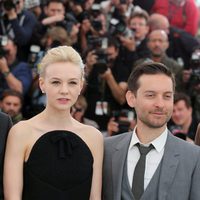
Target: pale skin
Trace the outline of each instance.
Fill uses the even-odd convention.
[[[5,157],[4,170],[4,190],[5,200],[22,200],[23,182],[23,165],[28,159],[32,148],[36,141],[44,134],[53,130],[68,130],[78,135],[88,146],[92,153],[94,159],[93,170],[92,185],[91,189],[90,200],[101,200],[102,169],[103,151],[103,136],[98,130],[90,126],[84,125],[73,119],[70,113],[70,108],[76,101],[78,96],[81,91],[83,83],[82,83],[80,67],[68,62],[53,63],[46,67],[45,75],[39,79],[41,90],[45,92],[47,97],[47,104],[46,108],[43,112],[28,120],[20,122],[11,129],[8,137]]]
[[[172,81],[171,78],[163,74],[158,74],[154,75],[142,75],[139,79],[139,87],[135,95],[132,91],[128,91],[126,95],[127,101],[130,107],[135,107],[137,115],[137,127],[136,132],[139,139],[142,143],[147,144],[154,140],[156,138],[160,136],[166,128],[168,120],[169,120],[172,114],[173,108],[173,94],[174,94]]]

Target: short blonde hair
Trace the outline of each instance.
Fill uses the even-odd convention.
[[[82,75],[83,80],[84,78],[84,66],[83,61],[81,57],[77,51],[70,46],[58,46],[60,47],[56,47],[49,50],[47,52],[41,61],[39,65],[39,72],[40,76],[44,76],[46,67],[51,64],[59,62],[69,62],[74,64],[80,67]]]

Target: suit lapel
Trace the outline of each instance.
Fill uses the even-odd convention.
[[[113,186],[115,192],[114,193],[114,199],[116,200],[120,200],[121,198],[121,188],[122,182],[123,170],[126,160],[126,158],[130,141],[131,139],[132,133],[129,133],[125,135],[125,136],[118,144],[115,148],[112,160],[112,168]]]
[[[159,187],[158,192],[158,199],[161,200],[165,200],[166,198],[171,185],[172,185],[176,172],[179,161],[179,153],[177,150],[178,146],[177,148],[176,142],[174,142],[174,136],[171,135],[171,133],[168,133],[168,135],[165,147],[162,163],[160,175]]]

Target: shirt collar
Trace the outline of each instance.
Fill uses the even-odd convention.
[[[158,152],[162,152],[161,151],[164,147],[166,142],[168,133],[168,129],[166,128],[161,135],[152,141],[151,143],[155,148]],[[132,137],[131,140],[129,147],[129,151],[135,144],[139,143],[142,144],[137,136],[136,132],[136,128],[138,127],[135,127],[133,131]]]

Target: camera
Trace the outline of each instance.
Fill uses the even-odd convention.
[[[101,74],[105,73],[105,72],[108,68],[107,64],[108,56],[105,50],[106,49],[100,49],[102,48],[95,50],[95,54],[97,57],[97,61],[94,65],[95,68],[99,74]]]
[[[4,46],[6,46],[8,42],[8,40],[7,36],[0,36],[0,58],[1,58],[7,55],[8,54],[8,50],[6,50],[5,51]]]
[[[186,134],[183,132],[181,127],[177,125],[172,125],[168,127],[172,134],[177,137],[181,139],[186,140]]]
[[[88,41],[87,39],[88,43],[89,49],[93,50],[94,49],[107,49],[108,45],[108,38],[106,37],[100,37],[89,35],[88,37]]]
[[[110,20],[109,33],[110,35],[115,36],[120,35],[128,38],[133,36],[133,31],[132,31],[127,27],[125,22],[121,20],[121,21],[115,18],[113,18]]]
[[[74,16],[68,13],[65,15],[65,16],[64,20],[60,21],[56,23],[56,26],[58,26],[62,27],[67,30],[67,33],[70,34],[72,30],[73,26],[74,25],[78,23],[78,22]]]
[[[92,26],[97,32],[102,30],[103,26],[102,27],[102,22],[99,20],[94,19],[94,20],[91,21],[91,24]]]
[[[191,59],[191,66],[192,72],[190,80],[191,86],[198,86],[196,85],[200,84],[200,49],[196,49],[192,54]]]
[[[126,132],[128,132],[130,128],[130,123],[129,116],[131,112],[130,111],[126,109],[123,109],[118,111],[114,111],[113,110],[112,115],[115,119],[115,120],[118,124],[118,130],[119,128],[118,132],[115,132],[114,135],[120,134]]]
[[[10,11],[11,9],[15,9],[17,4],[19,4],[19,0],[7,0],[3,1],[3,6],[5,10]]]

